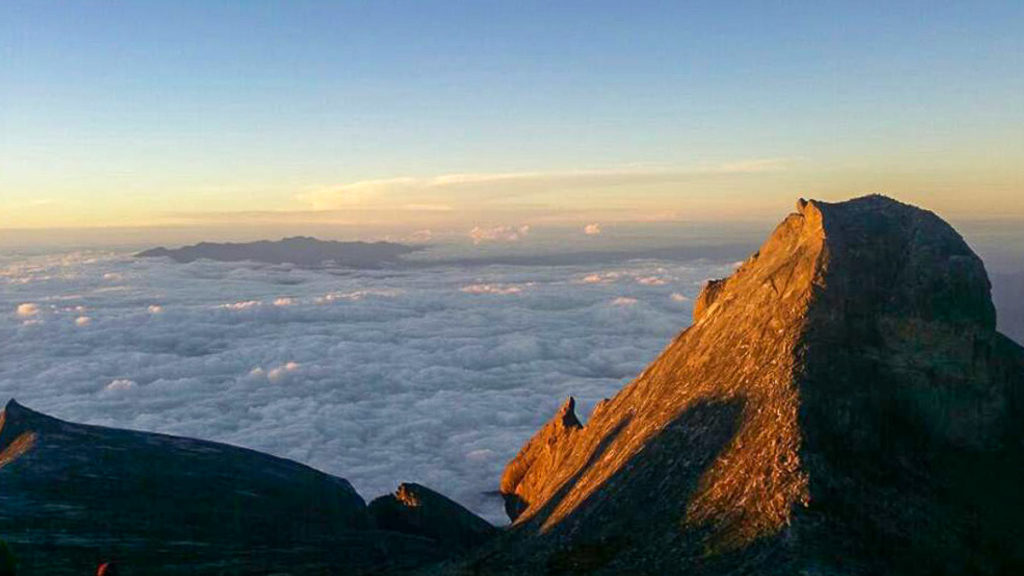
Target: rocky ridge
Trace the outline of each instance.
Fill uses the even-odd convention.
[[[402,483],[394,494],[382,496],[373,500],[368,507],[368,511],[376,526],[381,529],[424,537],[433,541],[449,555],[454,555],[474,548],[496,536],[499,530],[481,518],[473,514],[454,501],[430,489],[416,483]]]
[[[1021,428],[1024,351],[997,331],[985,268],[956,231],[932,213],[876,195],[835,204],[802,200],[759,250],[729,278],[709,283],[695,304],[694,321],[649,367],[613,398],[600,404],[583,426],[568,404],[528,442],[507,469],[501,486],[514,527],[506,537],[484,548],[472,561],[448,567],[448,573],[649,574],[747,574],[1004,573],[1024,568],[1021,540],[1024,499],[1013,486],[1022,479]]]
[[[102,561],[116,560],[126,574],[370,574],[407,569],[446,558],[457,549],[449,544],[472,529],[482,541],[490,525],[434,491],[421,496],[431,514],[417,525],[418,530],[396,530],[380,524],[348,481],[284,459],[237,447],[185,438],[69,423],[35,412],[11,400],[0,415],[0,535],[18,555],[20,574],[87,574]]]

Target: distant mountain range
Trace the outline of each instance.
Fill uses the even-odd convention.
[[[66,423],[10,403],[0,419],[0,532],[31,574],[84,574],[88,563],[113,557],[134,574],[405,574],[461,576],[572,575],[841,575],[1024,574],[1024,348],[996,330],[996,316],[985,266],[953,228],[932,213],[883,197],[872,196],[835,204],[804,200],[730,278],[708,282],[695,303],[693,323],[621,392],[597,405],[586,422],[577,416],[572,399],[522,447],[499,481],[512,526],[500,532],[442,495],[412,483],[367,505],[346,481],[288,461],[220,444]]]
[[[160,247],[141,252],[135,255],[140,258],[167,257],[182,264],[202,259],[230,262],[241,261],[251,261],[272,264],[292,264],[305,267],[338,266],[361,268],[373,268],[396,262],[400,257],[418,251],[419,247],[387,242],[354,242],[324,241],[309,237],[293,237],[275,241],[260,241],[245,243],[212,243],[206,242],[175,249]]]

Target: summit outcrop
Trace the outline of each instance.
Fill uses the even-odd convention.
[[[548,573],[553,574],[748,574],[1009,573],[1024,568],[1021,510],[1021,429],[1024,351],[996,330],[989,282],[982,262],[953,228],[933,213],[878,195],[837,203],[801,200],[759,249],[728,278],[709,282],[695,303],[693,324],[674,339],[659,357],[617,395],[599,405],[584,425],[565,407],[509,462],[501,487],[513,526],[507,537],[482,551],[471,565],[476,574]]]

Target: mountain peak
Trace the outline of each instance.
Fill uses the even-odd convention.
[[[21,457],[35,446],[37,435],[36,426],[33,426],[34,417],[40,415],[24,407],[12,398],[8,402],[0,415],[0,469]]]
[[[1019,444],[1024,351],[996,332],[985,267],[959,234],[935,214],[877,194],[837,203],[801,199],[758,250],[728,278],[709,282],[695,303],[694,321],[649,367],[580,426],[570,402],[529,440],[507,467],[500,487],[519,539],[502,553],[507,562],[544,555],[549,563],[571,565],[593,561],[591,550],[600,550],[608,573],[685,571],[699,557],[702,567],[771,561],[761,567],[790,573],[835,571],[818,557],[855,557],[870,548],[873,571],[926,571],[950,557],[969,557],[974,541],[949,536],[986,511],[967,504],[975,495],[957,493],[962,510],[929,500],[974,471],[974,463]],[[944,526],[945,536],[920,530],[914,526]],[[984,536],[1004,542],[997,529]]]
[[[18,402],[15,398],[10,398],[6,404],[3,411],[4,413],[13,412],[30,411],[28,409]]]
[[[878,195],[872,195],[841,203],[814,203],[822,215],[828,252],[827,273],[833,284],[832,295],[857,296],[860,304],[872,306],[879,313],[961,325],[969,324],[983,330],[992,330],[995,326],[995,310],[991,301],[989,280],[983,264],[953,227],[931,212]],[[838,305],[833,299],[829,304]]]
[[[570,395],[554,416],[520,451],[513,461],[506,467],[501,482],[501,489],[505,502],[505,509],[510,518],[514,520],[527,509],[529,503],[521,497],[534,490],[538,471],[546,470],[551,471],[557,470],[567,455],[566,447],[571,446],[571,441],[583,427],[575,413],[575,399]]]
[[[561,425],[564,429],[577,428],[582,428],[583,426],[580,422],[575,412],[575,398],[570,395],[560,408],[557,414],[557,418]]]
[[[11,436],[21,433],[26,428],[31,426],[30,421],[37,420],[41,418],[46,418],[43,415],[28,408],[11,398],[0,413],[0,448],[3,448],[13,437]]]

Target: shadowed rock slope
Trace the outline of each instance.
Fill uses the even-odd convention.
[[[381,529],[424,537],[434,542],[450,556],[476,547],[497,535],[498,529],[452,500],[419,484],[403,482],[394,494],[385,495],[373,500],[367,509],[376,526]]]
[[[362,499],[346,480],[279,458],[236,447],[184,438],[68,423],[33,411],[12,400],[0,416],[0,536],[12,546],[24,574],[89,574],[102,561],[115,560],[126,574],[375,574],[436,561],[447,555],[434,538],[377,528]],[[445,534],[442,527],[432,527],[432,534]]]
[[[694,321],[654,362],[613,398],[600,403],[584,426],[575,415],[571,399],[507,467],[501,486],[514,528],[468,561],[445,566],[449,574],[979,574],[1024,573],[1021,422],[1024,361],[1023,349],[995,331],[995,315],[982,262],[951,227],[933,214],[878,195],[835,204],[802,200],[762,246],[731,277],[709,283],[695,304]]]

